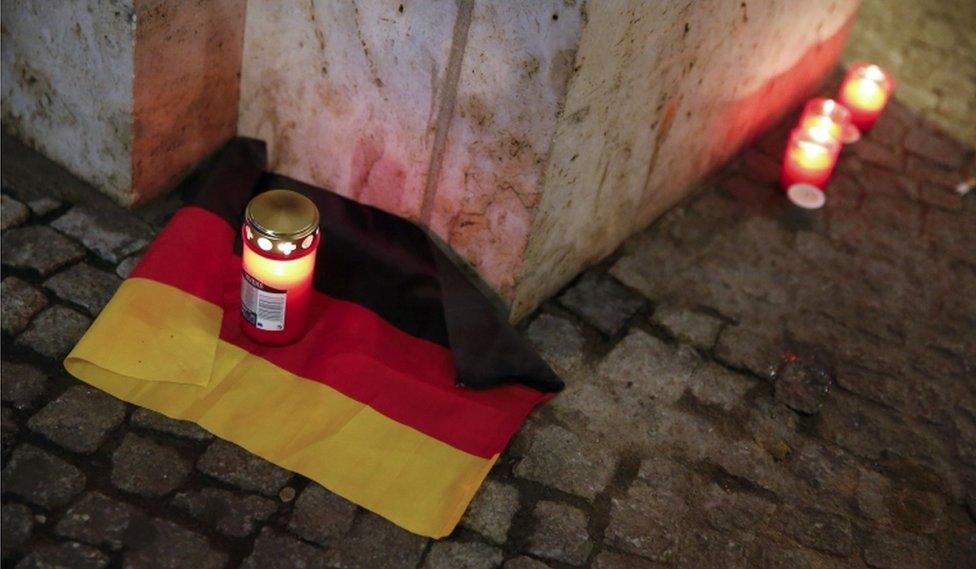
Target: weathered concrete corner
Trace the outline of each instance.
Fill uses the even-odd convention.
[[[512,299],[514,320],[526,314],[582,269],[613,251],[624,238],[650,222],[685,196],[694,183],[716,168],[815,89],[838,60],[858,3],[854,1],[797,3],[786,0],[771,0],[746,4],[589,3],[587,18],[546,169],[521,262]]]
[[[125,206],[141,203],[171,188],[199,161],[235,134],[245,0],[221,0],[193,4],[170,0],[85,0],[73,3],[25,2],[3,4],[2,111],[4,130],[58,162],[81,179],[97,187]]]
[[[55,2],[6,2],[2,4],[2,116],[4,130],[68,168],[71,172],[121,201],[127,201],[131,185],[133,53],[136,21],[134,0],[93,0],[79,3]]]

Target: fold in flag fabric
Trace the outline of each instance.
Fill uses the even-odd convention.
[[[505,316],[416,225],[387,213],[289,179],[264,172],[266,161],[263,142],[236,138],[194,176],[188,186],[189,202],[176,213],[64,363],[69,373],[117,397],[177,419],[188,420],[284,468],[303,474],[333,491],[415,533],[438,538],[451,532],[501,451],[532,408],[563,386],[559,378],[509,325]],[[286,347],[266,347],[251,342],[240,332],[241,224],[246,204],[256,192],[285,187],[312,198],[320,210],[322,239],[318,252],[309,330],[302,341]]]

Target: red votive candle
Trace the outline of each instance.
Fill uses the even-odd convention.
[[[255,197],[248,204],[242,229],[243,249],[243,270],[241,286],[241,327],[244,334],[257,343],[268,345],[283,345],[292,343],[302,338],[306,332],[317,246],[320,240],[318,211],[313,202],[300,194],[287,190],[271,190]]]
[[[862,132],[868,131],[873,125],[882,112],[888,101],[894,88],[894,81],[892,76],[877,65],[866,63],[856,63],[851,66],[847,73],[838,93],[838,102],[843,105],[850,111],[852,123]]]
[[[794,184],[801,183],[810,184],[822,189],[826,186],[839,155],[841,144],[824,129],[819,127],[805,128],[799,127],[794,129],[791,133],[785,154],[781,174],[781,183],[784,190]]]
[[[845,129],[851,124],[851,114],[849,110],[832,99],[822,98],[813,98],[805,106],[799,125],[803,129],[821,128],[827,131],[832,138],[843,141]]]

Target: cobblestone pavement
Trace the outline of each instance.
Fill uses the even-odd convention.
[[[897,81],[896,95],[914,110],[958,139],[976,147],[976,31],[976,3],[971,0],[863,0],[842,59],[847,62],[868,60],[877,63],[893,72]]]
[[[866,139],[845,150],[823,211],[809,212],[789,207],[775,185],[785,128],[769,134],[691,197],[599,266],[580,277],[524,324],[526,333],[567,380],[568,389],[534,414],[489,476],[455,534],[437,543],[413,536],[319,487],[190,425],[121,403],[68,377],[58,363],[99,311],[180,199],[174,195],[133,214],[124,212],[8,139],[3,139],[2,525],[3,567],[304,567],[559,568],[728,567],[967,567],[976,557],[976,197],[957,195],[952,187],[974,171],[973,151],[923,123],[915,113],[896,101]]]

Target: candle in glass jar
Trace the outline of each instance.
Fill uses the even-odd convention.
[[[805,105],[799,126],[804,129],[819,128],[826,130],[831,137],[837,140],[845,141],[845,131],[851,124],[851,116],[850,111],[832,99],[822,98],[813,98]]]
[[[785,154],[781,174],[781,183],[783,188],[787,190],[792,184],[803,183],[810,184],[822,189],[826,186],[837,160],[840,149],[840,142],[832,137],[825,129],[818,127],[807,128],[797,127],[791,133]]]
[[[888,101],[894,88],[894,81],[891,75],[877,65],[865,63],[858,63],[851,66],[841,85],[838,95],[838,102],[850,110],[852,123],[862,132],[868,131],[873,125],[882,112]]]
[[[313,202],[300,194],[287,190],[272,190],[254,197],[247,206],[242,232],[243,246],[243,269],[241,285],[241,327],[244,334],[257,343],[269,345],[282,345],[295,342],[305,334],[312,291],[312,281],[319,238],[319,214]]]

